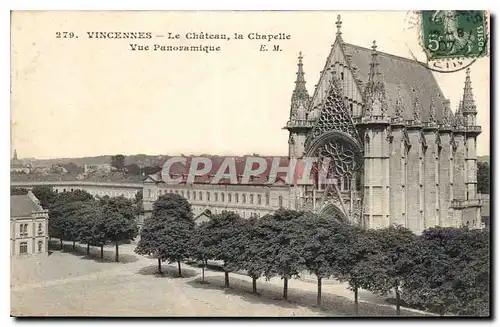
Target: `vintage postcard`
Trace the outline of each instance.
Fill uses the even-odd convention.
[[[438,10],[424,11],[11,11],[10,293],[12,317],[292,317],[459,316],[490,317],[490,12],[482,10]]]

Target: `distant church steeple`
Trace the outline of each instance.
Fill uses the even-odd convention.
[[[17,151],[15,148],[14,151],[13,160],[20,160],[18,158]]]

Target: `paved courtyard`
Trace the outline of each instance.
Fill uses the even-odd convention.
[[[177,265],[163,265],[164,276],[157,275],[157,261],[151,258],[135,255],[133,251],[135,245],[129,244],[120,246],[121,263],[114,263],[114,247],[105,248],[105,262],[99,262],[99,248],[91,248],[91,256],[86,258],[84,246],[78,247],[78,254],[55,251],[48,257],[15,259],[11,259],[11,314],[15,316],[214,316],[344,316],[353,315],[354,309],[351,292],[347,289],[345,284],[336,283],[323,285],[323,304],[321,308],[315,307],[316,291],[316,284],[293,279],[289,283],[289,301],[282,300],[282,282],[278,277],[267,281],[259,279],[257,285],[260,295],[251,294],[251,279],[244,275],[230,274],[231,289],[223,289],[224,279],[222,271],[207,270],[205,276],[206,284],[201,284],[201,269],[183,264],[183,278],[177,278]],[[394,306],[385,304],[383,299],[361,291],[360,315],[395,315]],[[403,315],[420,315],[415,311],[402,310]],[[66,243],[65,248],[69,251],[70,245]]]

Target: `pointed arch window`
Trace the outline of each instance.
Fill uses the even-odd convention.
[[[266,205],[269,205],[270,201],[270,199],[269,194],[266,194],[265,197],[266,198],[265,201],[266,201]]]
[[[370,138],[368,134],[368,132],[365,137],[365,152],[366,154],[370,154]]]
[[[261,195],[259,195],[261,194],[257,195],[257,201],[258,205],[261,205],[262,203]]]
[[[225,200],[225,194],[223,193],[221,193],[221,202],[224,202]]]
[[[230,193],[228,193],[228,202],[231,203],[232,201],[232,194]]]
[[[202,201],[203,200],[202,193],[203,192],[199,191],[199,200]]]
[[[280,208],[283,207],[283,197],[280,195],[278,198],[278,205]]]
[[[216,191],[214,194],[214,201],[217,202],[218,202],[218,194]]]
[[[206,192],[206,198],[209,203],[210,200],[210,192]]]
[[[246,202],[246,194],[242,194],[242,203],[245,204]]]
[[[349,175],[346,175],[343,179],[343,190],[346,191],[350,190],[351,178]]]
[[[235,202],[238,203],[239,203],[239,195],[237,192],[235,195]]]

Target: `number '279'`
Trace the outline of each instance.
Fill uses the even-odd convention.
[[[75,32],[56,32],[56,38],[73,38],[78,37],[73,33]]]

